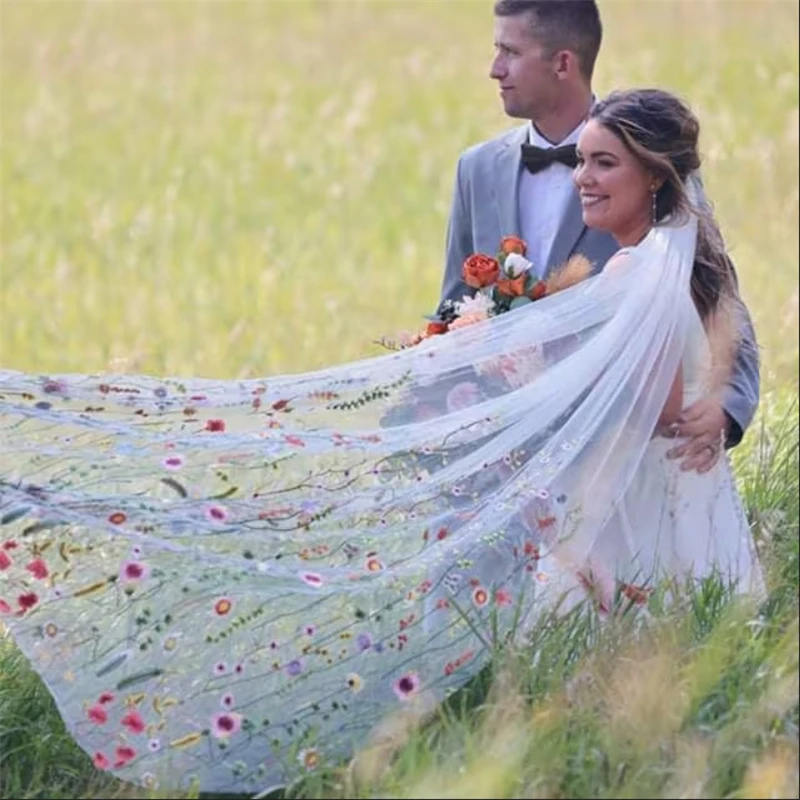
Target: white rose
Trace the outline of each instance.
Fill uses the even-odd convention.
[[[504,271],[512,279],[517,278],[533,266],[531,261],[530,261],[520,254],[512,253],[506,256],[504,264]]]

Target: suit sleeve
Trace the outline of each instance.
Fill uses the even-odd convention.
[[[750,314],[738,291],[738,281],[733,263],[728,259],[736,290],[739,333],[739,343],[731,377],[723,395],[723,408],[728,418],[729,423],[726,447],[734,447],[740,442],[758,407],[760,388],[760,361],[757,342]]]
[[[465,170],[463,154],[457,164],[450,215],[447,226],[445,267],[441,290],[440,303],[446,299],[459,300],[465,295],[473,295],[474,291],[462,281],[462,263],[473,252],[472,231],[472,221],[469,207],[466,201]]]

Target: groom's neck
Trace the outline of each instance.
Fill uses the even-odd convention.
[[[590,88],[586,86],[585,90],[575,92],[569,95],[564,95],[545,113],[531,121],[541,135],[551,143],[557,144],[564,140],[581,122],[586,120],[594,101],[594,97]]]

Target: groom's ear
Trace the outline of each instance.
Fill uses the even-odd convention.
[[[575,53],[569,50],[562,50],[556,52],[553,58],[554,70],[557,78],[563,80],[570,78],[574,75],[580,73],[578,57]]]

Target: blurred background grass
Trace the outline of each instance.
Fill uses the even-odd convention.
[[[95,2],[2,0],[2,165],[2,238],[0,291],[0,362],[4,367],[37,371],[97,371],[106,369],[226,377],[299,371],[378,352],[370,342],[380,334],[417,326],[438,300],[446,222],[455,163],[460,150],[509,126],[487,71],[493,51],[490,0],[174,2]],[[598,95],[621,86],[657,85],[687,97],[703,123],[704,172],[759,332],[767,388],[796,380],[798,304],[798,5],[790,0],[606,1],[601,4],[606,34],[595,81]]]

